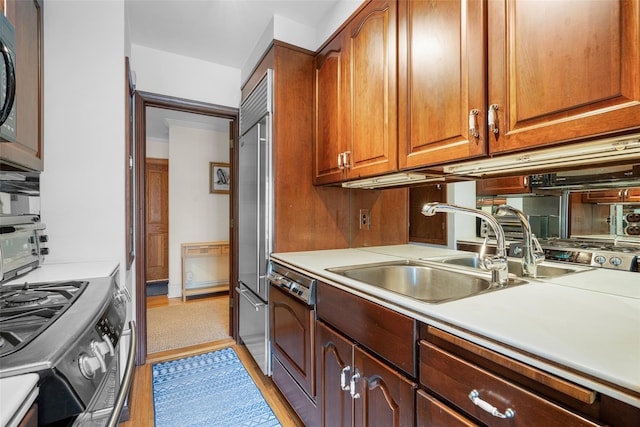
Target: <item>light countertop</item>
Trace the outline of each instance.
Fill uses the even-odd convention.
[[[38,393],[37,383],[39,378],[37,374],[27,374],[0,379],[0,401],[2,402],[0,408],[0,426],[5,427],[10,427],[17,426],[24,417],[34,401],[37,397]]]
[[[429,304],[329,272],[326,268],[408,259],[435,258],[463,252],[411,244],[406,245],[272,254],[272,259],[336,286],[513,358],[633,405],[640,408],[640,277],[638,273],[596,269],[589,269],[557,278],[541,280],[529,280],[527,284],[440,304]]]

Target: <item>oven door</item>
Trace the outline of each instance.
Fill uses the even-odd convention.
[[[126,403],[131,385],[135,366],[136,342],[136,335],[135,322],[130,321],[128,330],[123,331],[115,352],[116,356],[96,393],[84,412],[77,417],[73,425],[75,427],[114,427],[118,425]],[[126,359],[122,356],[126,354]]]

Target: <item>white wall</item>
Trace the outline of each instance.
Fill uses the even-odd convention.
[[[125,153],[124,132],[124,4],[122,0],[110,0],[86,2],[58,0],[48,0],[45,5],[44,22],[45,41],[44,46],[44,158],[45,170],[41,178],[42,215],[50,238],[49,245],[51,252],[47,261],[118,260],[123,266],[125,261],[124,202]]]
[[[184,56],[132,44],[131,49],[131,66],[136,75],[136,86],[137,90],[231,107],[238,107],[240,102],[240,70]]]
[[[210,194],[209,189],[209,162],[229,163],[229,133],[175,126],[171,126],[169,133],[169,285],[169,297],[181,297],[181,258],[180,243],[205,242],[223,240],[229,240],[229,195],[221,194]]]
[[[169,159],[169,145],[168,141],[150,138],[147,138],[146,143],[146,158]]]
[[[476,220],[475,216],[456,214],[449,214],[448,241],[448,247],[452,249],[456,249],[456,241],[463,239],[474,239],[476,235]],[[447,202],[461,206],[472,208],[476,208],[476,195],[475,181],[468,182],[460,182],[447,185]]]

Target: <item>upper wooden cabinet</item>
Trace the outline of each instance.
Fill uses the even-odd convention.
[[[370,1],[315,57],[314,102],[315,107],[314,126],[314,168],[315,184],[325,184],[385,173],[397,169],[396,33],[397,13],[396,1]]]
[[[399,5],[398,95],[399,101],[399,142],[398,147],[400,168],[410,168],[437,164],[485,155],[487,151],[485,126],[486,112],[486,72],[485,25],[486,3],[472,0],[453,1],[449,0],[419,1],[400,0]],[[475,125],[477,136],[470,133],[470,123]]]
[[[640,1],[634,0],[541,2],[533,0],[498,0],[488,2],[488,105],[497,105],[497,133],[488,132],[490,152],[495,153],[518,150],[622,130],[640,129]]]
[[[0,159],[3,167],[12,166],[39,171],[43,169],[43,22],[42,0],[7,0],[5,11],[7,17],[14,27],[16,36],[16,98],[15,102],[16,120],[16,142],[0,142]]]

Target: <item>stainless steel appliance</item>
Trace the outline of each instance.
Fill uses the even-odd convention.
[[[40,264],[40,254],[31,254],[32,250],[38,251],[42,229],[22,227],[22,218],[2,217],[2,264],[12,266],[7,271],[11,279],[0,284],[0,379],[33,372],[39,376],[37,401],[39,425],[53,424],[57,426],[115,426],[121,414],[131,382],[135,353],[135,328],[132,321],[125,331],[125,322],[130,298],[128,292],[117,284],[118,272],[117,263],[86,263]],[[6,253],[10,262],[5,264]]]
[[[315,352],[313,344],[315,338],[316,302],[316,280],[276,263],[270,263],[269,281],[272,287],[271,291],[270,310],[272,352],[273,380],[302,420],[307,425],[320,425],[320,413],[316,402],[315,359]]]
[[[0,282],[5,281],[17,276],[24,274],[37,267],[44,261],[44,256],[48,254],[49,250],[45,245],[48,240],[48,236],[44,233],[45,225],[40,222],[40,217],[35,215],[19,215],[17,216],[0,216]]]
[[[269,286],[267,282],[267,268],[269,256],[272,250],[272,223],[273,177],[271,148],[272,104],[272,70],[268,70],[267,74],[242,104],[240,110],[240,130],[238,182],[238,244],[239,248],[238,265],[238,283],[236,289],[239,296],[239,335],[260,368],[267,375],[271,375],[271,357],[269,339]]]
[[[0,13],[0,52],[3,60],[0,66],[0,142],[5,141],[15,141],[16,137],[16,105],[15,101],[16,83],[16,77],[15,66],[16,62],[15,49],[16,36],[15,35],[15,29],[4,15]]]
[[[640,179],[640,164],[626,165],[562,171],[554,173],[544,174],[539,174],[530,176],[530,187],[540,189],[573,189],[577,190],[593,188],[614,188],[624,186],[637,186]]]
[[[638,263],[640,259],[640,244],[636,244],[625,242],[619,242],[613,239],[546,239],[539,241],[545,253],[545,259],[553,261],[557,261],[587,265],[591,266],[616,270],[639,272]]]

